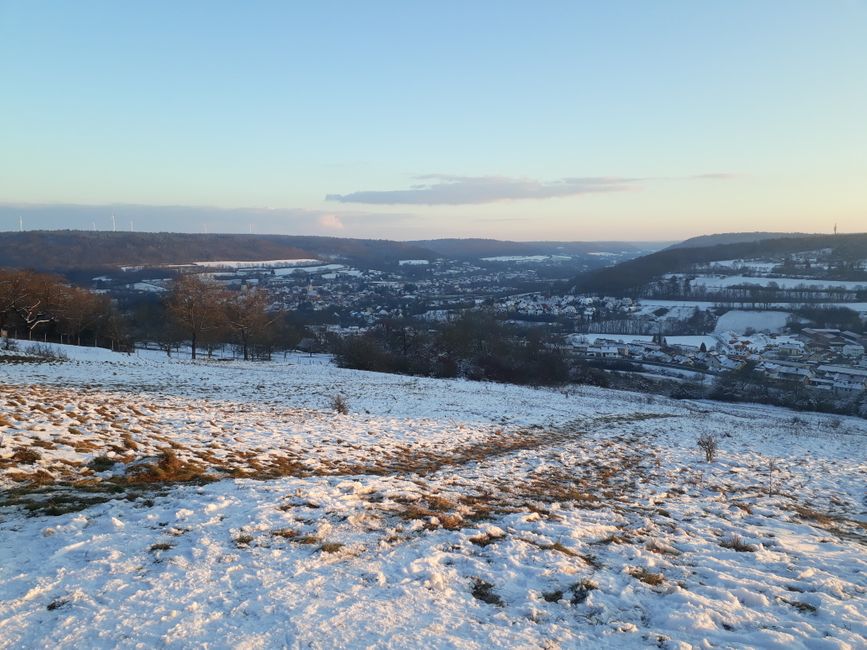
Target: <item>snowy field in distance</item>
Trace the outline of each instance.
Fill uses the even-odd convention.
[[[563,391],[358,372],[336,368],[319,358],[299,356],[269,364],[174,361],[150,352],[131,356],[67,347],[69,362],[0,364],[0,648],[40,647],[539,648],[862,648],[867,634],[867,444],[867,421],[756,406],[684,401],[585,387]],[[718,458],[705,463],[694,443],[702,432],[719,436]],[[338,392],[346,397],[351,413],[337,416],[328,404]]]
[[[722,275],[718,276],[700,275],[691,279],[691,285],[696,286],[703,286],[709,288],[725,288],[749,285],[765,287],[773,284],[781,288],[788,289],[804,288],[815,289],[833,289],[856,290],[867,289],[867,282],[809,279],[785,277],[759,277],[732,275],[728,276]]]
[[[320,260],[314,259],[300,259],[265,260],[257,261],[202,261],[193,263],[195,266],[218,269],[245,269],[249,268],[264,269],[294,267],[305,265],[314,265],[321,264]]]
[[[718,320],[714,331],[718,333],[732,331],[743,335],[749,328],[758,332],[781,332],[785,329],[791,314],[783,311],[739,310],[730,310],[721,316]]]

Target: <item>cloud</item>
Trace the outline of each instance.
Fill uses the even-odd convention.
[[[345,228],[344,224],[338,216],[333,214],[324,214],[319,217],[318,222],[321,227],[331,230],[342,230]]]
[[[691,176],[668,178],[604,177],[569,177],[551,181],[499,176],[468,176],[437,174],[417,176],[417,180],[426,181],[401,190],[376,190],[358,191],[346,194],[328,194],[325,200],[344,203],[391,205],[459,205],[492,203],[500,201],[560,198],[594,193],[630,191],[645,182],[665,180],[730,180],[738,178],[740,174],[726,173],[706,173]]]
[[[328,194],[326,200],[344,203],[430,205],[452,205],[481,204],[507,200],[546,199],[594,193],[627,191],[637,185],[642,179],[617,177],[585,177],[565,178],[553,181],[541,181],[532,179],[497,176],[470,177],[453,175],[435,174],[416,177],[427,182],[402,190],[358,191],[347,194]]]

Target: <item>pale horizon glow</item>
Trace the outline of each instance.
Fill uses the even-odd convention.
[[[211,232],[309,234],[406,240],[445,237],[482,237],[517,240],[582,240],[669,241],[722,232],[852,232],[867,231],[867,3],[863,0],[773,3],[685,3],[665,0],[657,3],[507,2],[371,3],[168,3],[59,2],[44,6],[0,0],[0,66],[6,91],[0,114],[0,230],[51,229],[111,230],[112,210],[121,230]]]

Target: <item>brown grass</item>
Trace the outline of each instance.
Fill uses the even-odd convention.
[[[42,456],[38,451],[25,447],[18,447],[11,457],[11,460],[17,463],[31,465],[41,460]]]
[[[661,585],[664,581],[664,576],[660,573],[653,573],[642,567],[629,570],[629,574],[644,583],[653,586]]]
[[[719,544],[721,547],[737,551],[738,552],[755,552],[757,549],[756,545],[745,543],[742,537],[734,533],[724,536]]]
[[[149,463],[129,468],[125,481],[132,484],[141,483],[166,483],[200,481],[209,479],[205,475],[205,469],[198,464],[182,461],[172,449],[166,449],[159,456],[156,463]]]

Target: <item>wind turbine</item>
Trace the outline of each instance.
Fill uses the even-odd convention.
[[[112,213],[112,231],[115,232],[116,232],[116,226],[117,228],[116,219],[114,213]]]
[[[23,217],[19,215],[19,232],[23,232]]]

